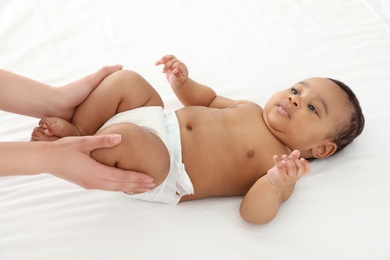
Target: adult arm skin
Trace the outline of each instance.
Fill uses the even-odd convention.
[[[112,167],[105,166],[94,160],[89,156],[90,152],[96,149],[111,147],[119,143],[121,138],[110,136],[101,136],[97,137],[71,137],[53,142],[32,142],[28,143],[18,142],[6,142],[0,143],[0,176],[20,175],[44,173],[50,173],[56,176],[74,183],[88,189],[96,189],[120,191],[131,193],[145,192],[150,188],[154,187],[153,180],[150,176],[141,173],[130,171],[125,171]],[[39,118],[47,116],[55,116],[70,120],[73,115],[75,109],[104,78],[114,72],[123,68],[119,65],[107,66],[86,77],[61,87],[53,87],[13,73],[5,70],[0,70],[0,109],[11,112]]]
[[[33,175],[41,173],[51,173],[58,177],[74,183],[86,189],[101,189],[111,191],[122,191],[132,193],[144,192],[149,190],[154,185],[151,178],[142,173],[131,171],[127,171],[101,164],[90,157],[90,152],[99,148],[108,148],[117,145],[121,140],[121,135],[104,135],[100,136],[68,137],[51,142],[4,142],[0,143],[0,176],[23,175]]]
[[[0,110],[38,118],[42,118],[46,116],[53,116],[60,117],[66,120],[70,120],[73,115],[75,109],[105,77],[117,71],[122,69],[122,65],[116,65],[112,66],[106,66],[91,74],[69,84],[59,87],[54,87],[8,71],[0,69]]]

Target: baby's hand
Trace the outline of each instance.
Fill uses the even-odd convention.
[[[310,165],[308,161],[303,158],[299,159],[300,153],[298,150],[294,150],[289,156],[283,155],[281,158],[276,155],[273,158],[276,165],[269,170],[268,169],[267,176],[269,183],[281,188],[289,185],[294,183],[300,179],[304,175],[308,174],[310,170]]]
[[[180,61],[173,55],[166,55],[156,62],[155,65],[159,65],[163,64],[164,66],[163,71],[166,75],[166,77],[172,88],[175,88],[183,86],[186,82],[188,78],[188,71],[186,65]]]

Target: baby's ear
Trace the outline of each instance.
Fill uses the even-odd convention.
[[[337,145],[334,142],[327,140],[320,145],[313,148],[312,147],[312,151],[311,151],[314,158],[318,158],[319,159],[328,157],[335,153],[337,149]]]

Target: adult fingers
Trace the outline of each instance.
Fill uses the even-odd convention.
[[[101,165],[101,169],[97,169],[98,176],[100,177],[97,181],[97,183],[91,184],[95,186],[94,188],[102,189],[110,191],[135,192],[145,192],[154,187],[153,178],[146,174],[140,172],[125,170],[120,169],[104,165]]]
[[[95,73],[91,74],[84,78],[90,83],[89,86],[91,86],[91,89],[94,89],[104,78],[113,73],[117,71],[122,69],[124,67],[121,65],[114,65],[110,66],[105,66],[101,68],[97,71]]]
[[[115,134],[111,134],[109,135],[85,136],[81,137],[67,137],[60,140],[62,140],[66,141],[66,139],[71,138],[75,140],[80,139],[80,142],[82,142],[82,146],[83,150],[89,153],[93,151],[94,150],[102,148],[109,148],[114,146],[120,143],[121,141],[121,135]]]

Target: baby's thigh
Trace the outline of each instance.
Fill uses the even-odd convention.
[[[170,160],[169,153],[165,145],[159,137],[143,128],[131,123],[121,123],[111,125],[102,130],[97,133],[98,135],[105,134],[120,134],[122,137],[120,144],[111,148],[99,149],[92,152],[91,156],[98,161],[108,165],[114,166],[123,169],[136,171],[145,173],[154,178],[154,182],[156,186],[162,183],[167,176],[170,168]]]

